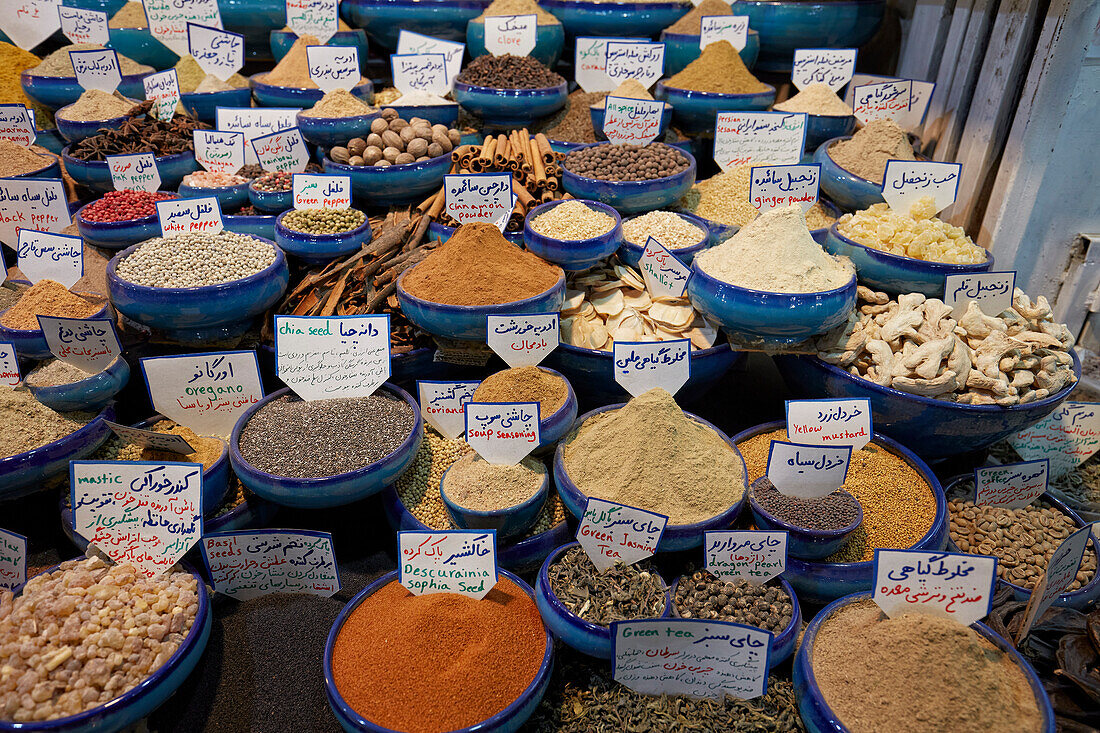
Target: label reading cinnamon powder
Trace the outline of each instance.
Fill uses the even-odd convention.
[[[423,54],[391,54],[391,68],[394,87],[404,94],[414,91],[423,91],[440,96],[447,94],[452,86],[452,79],[448,73],[446,55],[437,53],[427,53]]]
[[[17,47],[24,49],[33,49],[60,28],[60,20],[56,9],[60,6],[60,0],[17,0],[4,5],[4,12],[0,13],[0,28]]]
[[[466,440],[478,455],[490,463],[502,465],[516,465],[539,445],[541,439],[540,428],[540,402],[513,402],[487,403],[467,402],[464,413]]]
[[[31,114],[27,107],[21,104],[0,104],[0,139],[9,140],[23,146],[31,146],[36,139],[35,123]]]
[[[20,270],[33,284],[46,279],[57,281],[69,289],[83,277],[84,268],[83,255],[83,240],[78,236],[67,235],[39,231],[32,229],[19,229],[16,259]]]
[[[177,71],[173,68],[162,72],[151,74],[143,78],[146,100],[154,100],[153,112],[156,117],[163,121],[170,121],[173,117],[180,99]]]
[[[96,89],[109,93],[114,93],[121,81],[121,73],[116,50],[111,49],[102,50],[70,51],[69,53],[77,83],[80,87],[86,90]]]
[[[13,343],[0,341],[0,385],[13,388],[18,386],[22,379],[16,351]]]
[[[224,82],[241,69],[244,63],[244,51],[245,43],[243,34],[226,31],[219,28],[188,22],[186,26],[189,52],[204,72]]]
[[[449,91],[455,77],[460,73],[462,61],[465,50],[465,44],[424,35],[401,29],[398,36],[397,55],[404,55],[442,54],[445,58],[445,65]],[[395,87],[402,89],[395,82]]]
[[[496,531],[466,530],[451,530],[438,532],[398,531],[399,556],[398,560],[399,583],[415,595],[438,593],[456,593],[480,600],[485,597],[498,581],[496,558]]]
[[[892,617],[907,613],[918,612],[928,613],[956,620],[965,626],[983,619],[990,612],[996,580],[997,558],[963,553],[942,553],[911,550],[890,550],[876,549],[874,561],[875,581],[873,599],[886,615]]]
[[[560,336],[559,314],[515,314],[503,316],[487,315],[487,344],[511,367],[536,366],[551,352],[558,346]]]
[[[807,115],[803,113],[763,112],[719,112],[716,117],[714,149],[714,160],[725,172],[732,168],[753,163],[773,165],[797,164],[801,159],[805,141]]]
[[[252,139],[251,146],[260,165],[266,170],[299,173],[304,171],[309,162],[309,152],[298,127],[290,128]]]
[[[418,380],[417,385],[421,413],[425,420],[443,435],[452,440],[462,435],[465,429],[465,404],[471,400],[481,381],[440,381]]]
[[[163,238],[188,233],[202,233],[215,234],[224,230],[219,200],[213,196],[198,198],[173,199],[154,202]]]
[[[112,321],[106,318],[88,319],[53,317],[38,315],[37,318],[50,352],[59,360],[93,374],[101,371],[114,362],[122,354],[122,348]]]
[[[7,530],[0,529],[0,589],[13,590],[23,584],[26,580],[27,537]]]
[[[131,190],[154,192],[159,190],[161,183],[161,179],[154,155],[150,152],[124,155],[107,155],[106,160],[111,174],[113,187],[118,191]]]
[[[74,44],[94,44],[104,46],[108,44],[109,40],[108,17],[106,12],[73,7],[59,6],[57,8],[62,33]]]
[[[204,536],[201,544],[203,561],[210,574],[216,592],[242,601],[273,593],[305,593],[329,598],[341,589],[331,533],[307,530],[260,529],[210,533]]]
[[[700,21],[700,38],[699,47],[701,51],[709,44],[721,41],[728,41],[738,52],[745,48],[747,41],[749,26],[749,16],[729,15],[720,15],[718,16],[701,16]]]
[[[576,536],[577,540],[597,569],[602,572],[620,562],[630,565],[654,555],[668,522],[668,516],[593,497],[588,497]]]
[[[769,481],[784,495],[802,498],[814,498],[826,496],[842,486],[845,480],[852,452],[852,446],[815,446],[776,441],[771,441],[766,474]]]
[[[760,212],[797,204],[805,214],[814,204],[818,197],[820,177],[820,164],[792,165],[754,166],[750,172],[749,201]]]
[[[813,84],[826,84],[836,93],[851,80],[854,72],[858,49],[850,48],[845,49],[811,48],[809,49],[795,49],[791,77],[794,85],[801,91]]]
[[[478,221],[493,223],[502,233],[514,206],[515,197],[512,186],[513,176],[507,173],[482,173],[461,175],[449,174],[444,177],[445,197],[445,209],[448,214],[461,224]]]
[[[869,399],[822,399],[818,400],[790,400],[786,402],[787,433],[792,438],[805,445],[846,445],[858,451],[871,440],[872,428],[872,413]]]
[[[391,375],[390,332],[390,314],[360,316],[275,316],[276,375],[301,398],[308,401],[341,397],[365,397],[374,393]]]
[[[286,9],[287,25],[297,36],[311,35],[317,37],[321,43],[327,43],[332,36],[338,31],[338,0],[286,0]]]
[[[264,396],[255,351],[229,351],[142,358],[140,364],[153,407],[157,412],[200,435],[229,436],[239,417]]]
[[[537,22],[537,14],[488,16],[484,20],[484,38],[486,50],[491,54],[497,56],[507,54],[518,56],[525,56],[530,54],[536,46]]]
[[[761,585],[784,571],[787,557],[788,531],[738,531],[704,531],[704,547],[705,569],[717,577],[729,581],[743,579],[754,585]]]
[[[690,378],[691,365],[690,358],[691,343],[689,338],[656,342],[633,342],[617,341],[613,344],[612,361],[616,382],[632,396],[636,397],[658,387],[674,395]]]
[[[358,49],[353,46],[330,46],[315,45],[306,47],[307,64],[310,79],[325,93],[338,89],[342,89],[349,92],[358,84],[360,77]]]
[[[975,504],[1015,509],[1026,506],[1046,492],[1048,485],[1049,459],[975,468],[974,479],[976,489]]]

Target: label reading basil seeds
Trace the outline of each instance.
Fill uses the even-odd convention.
[[[72,7],[57,6],[61,31],[72,44],[93,44],[104,46],[108,44],[109,40],[108,17],[106,12],[95,10]]]
[[[976,489],[975,504],[1009,508],[1014,509],[1026,506],[1047,491],[1048,483],[1049,459],[975,468],[974,479]]]
[[[1090,525],[1085,525],[1067,538],[1056,548],[1042,576],[1032,591],[1025,610],[1025,619],[1016,640],[1017,644],[1028,635],[1031,627],[1072,583],[1077,575],[1091,532]]]
[[[1057,478],[1067,473],[1083,463],[1100,449],[1100,403],[1066,402],[1040,422],[1008,438],[1010,445],[1024,460],[1050,459],[1049,473],[1052,478]]]
[[[518,314],[502,316],[487,315],[487,342],[491,349],[511,367],[536,366],[559,345],[559,313],[548,314]]]
[[[213,196],[208,197],[175,199],[156,201],[155,205],[162,236],[167,238],[181,234],[194,233],[215,234],[224,230],[219,200]]]
[[[716,117],[714,148],[714,160],[725,172],[732,168],[752,163],[770,165],[792,165],[800,162],[805,142],[807,114],[802,113],[764,112],[719,112]]]
[[[812,49],[795,49],[791,77],[793,83],[800,91],[813,84],[826,84],[836,93],[851,80],[854,72],[858,49],[851,48],[843,49],[814,48]]]
[[[978,273],[967,275],[945,275],[945,285],[944,302],[952,308],[952,317],[958,319],[965,315],[971,301],[975,302],[983,313],[990,316],[997,316],[1012,306],[1016,275],[1016,271]]]
[[[467,402],[465,410],[465,430],[467,443],[487,462],[500,465],[516,465],[539,445],[541,439],[540,428],[540,402],[515,402],[487,403]]]
[[[154,37],[179,56],[183,57],[188,54],[187,24],[192,23],[217,28],[223,28],[217,0],[188,0],[184,3],[177,0],[142,0],[150,32]]]
[[[480,382],[476,381],[430,381],[422,380],[417,382],[421,414],[428,423],[446,437],[453,440],[462,435],[465,429],[465,404],[471,400]]]
[[[151,192],[155,192],[159,190],[161,183],[161,178],[152,152],[126,155],[110,155],[105,157],[110,171],[115,190],[137,190]]]
[[[293,205],[295,209],[339,209],[351,207],[351,177],[343,175],[292,174]]]
[[[576,539],[598,570],[603,571],[619,562],[630,565],[654,555],[668,522],[667,516],[589,496],[576,535]]]
[[[856,452],[870,441],[872,432],[872,413],[869,399],[823,399],[819,400],[791,400],[786,402],[787,433],[789,438],[805,445],[849,445]]]
[[[766,476],[781,493],[798,498],[816,498],[828,495],[842,486],[845,480],[852,451],[852,446],[818,446],[772,441],[770,445]]]
[[[537,37],[537,15],[533,14],[517,15],[487,16],[484,20],[484,41],[487,52],[495,56],[509,54],[517,56],[527,56],[535,49]]]
[[[13,590],[23,584],[26,580],[27,537],[7,530],[0,529],[0,589]]]
[[[241,132],[248,143],[245,147],[245,164],[253,165],[258,163],[251,141],[274,132],[293,128],[297,124],[296,115],[302,108],[242,108],[216,107],[216,126],[218,131]]]
[[[853,112],[859,121],[865,124],[875,120],[890,120],[895,122],[910,109],[912,84],[910,80],[896,80],[856,86],[853,93]]]
[[[273,593],[301,593],[329,597],[340,590],[340,581],[330,533],[305,530],[262,529],[218,532],[205,535],[201,543],[203,560],[217,592],[242,601]]]
[[[428,53],[424,54],[391,55],[391,65],[394,87],[404,94],[414,91],[423,91],[440,96],[447,94],[452,86],[452,81],[448,74],[446,55],[437,53]]]
[[[465,44],[427,36],[401,29],[398,36],[397,55],[404,55],[442,54],[445,58],[446,77],[448,81],[448,92],[453,84],[454,78],[460,73],[462,61],[465,50]],[[395,77],[395,87],[402,89],[396,83]]]
[[[437,593],[456,593],[480,600],[496,585],[498,578],[496,559],[496,531],[464,530],[453,530],[441,532],[398,531],[399,555],[399,582],[416,596]]]
[[[639,261],[639,266],[646,288],[652,297],[666,297],[679,298],[683,297],[691,274],[691,269],[653,237],[649,236]]]
[[[241,69],[244,63],[244,54],[245,40],[242,34],[222,30],[218,28],[189,22],[186,26],[189,49],[191,55],[205,73],[211,75],[224,82]]]
[[[184,455],[188,455],[196,451],[182,435],[171,433],[161,433],[151,430],[127,426],[104,420],[104,422],[111,430],[117,436],[128,443],[133,443],[156,450],[168,451]]]
[[[307,62],[310,79],[325,93],[341,88],[349,92],[359,83],[360,73],[358,50],[355,46],[332,46],[314,45],[306,47]]]
[[[605,115],[602,129],[608,140],[613,144],[627,144],[644,145],[656,139],[662,133],[665,102],[657,100],[634,99],[621,97],[609,96],[605,98]]]
[[[93,374],[101,371],[113,363],[122,354],[122,348],[112,321],[106,318],[96,319],[82,319],[59,317],[51,317],[39,315],[37,318],[50,351],[57,359]]]
[[[303,172],[309,162],[309,152],[298,128],[294,127],[252,139],[251,146],[259,163],[265,170],[298,173]]]
[[[761,585],[785,571],[787,552],[788,531],[706,531],[704,537],[705,569],[720,579],[727,580],[743,579],[755,585]]]
[[[906,613],[921,612],[957,620],[965,626],[983,619],[990,612],[996,579],[997,558],[963,553],[941,553],[910,550],[890,550],[876,549],[874,558],[875,580],[873,599],[886,615],[892,617]]]
[[[936,214],[955,202],[961,173],[961,164],[923,161],[888,160],[882,188],[882,196],[891,209],[898,212],[909,212],[912,206],[925,197],[932,197]]]
[[[110,94],[116,90],[121,81],[121,75],[117,52],[111,49],[104,50],[70,51],[69,53],[77,83],[84,90],[100,90]]]
[[[16,47],[32,50],[60,28],[60,21],[57,9],[60,5],[60,0],[15,0],[15,2],[5,4],[4,12],[0,12],[0,28]]]
[[[700,34],[699,49],[704,50],[709,44],[721,41],[728,41],[738,52],[746,47],[749,27],[749,16],[729,15],[720,15],[718,16],[701,16],[700,21]]]
[[[641,83],[643,87],[649,88],[659,80],[663,74],[665,43],[608,41],[606,45],[605,73],[616,86],[629,79],[633,79]]]
[[[84,269],[83,254],[83,240],[78,236],[51,233],[29,229],[19,229],[17,248],[18,267],[31,283],[36,283],[47,279],[56,281],[71,289],[83,276]]]
[[[5,139],[23,146],[30,146],[36,141],[36,133],[34,121],[27,107],[21,104],[0,104],[0,139]]]
[[[809,165],[755,166],[750,170],[750,203],[760,212],[797,204],[804,214],[813,206],[819,196],[820,164]]]
[[[613,41],[632,43],[645,42],[649,39],[635,38],[577,37],[575,43],[575,55],[574,59],[575,73],[575,79],[580,87],[587,93],[612,91],[619,85],[610,79],[606,72],[607,43]]]
[[[232,351],[143,358],[140,362],[154,408],[157,412],[200,435],[209,435],[227,438],[241,415],[264,396],[255,351]]]
[[[217,173],[234,173],[244,165],[245,159],[245,137],[243,133],[208,130],[195,130],[194,135],[195,156],[198,163],[206,170]]]
[[[13,388],[18,386],[22,379],[16,351],[13,343],[0,341],[0,385]]]
[[[453,175],[449,174],[444,177],[445,199],[445,209],[448,214],[461,224],[477,221],[491,222],[503,232],[510,214],[513,210],[515,198],[512,186],[513,176],[507,173],[483,173],[479,174]]]
[[[311,35],[317,37],[322,44],[327,42],[338,30],[338,0],[285,0],[287,25],[297,36]]]
[[[276,375],[301,398],[308,401],[335,398],[365,397],[374,393],[390,376],[390,314],[381,315],[332,317],[316,316],[275,316]]]
[[[15,249],[18,241],[17,229],[27,228],[54,233],[60,232],[72,223],[63,182],[59,179],[0,179],[0,241]]]
[[[143,78],[143,83],[146,99],[154,101],[153,114],[162,121],[170,121],[173,117],[180,99],[177,71],[173,68],[162,72],[151,74]],[[200,131],[195,131],[196,135]]]
[[[690,359],[691,343],[689,338],[656,342],[618,342],[613,343],[612,360],[616,382],[634,397],[638,396],[654,388],[662,388],[674,396],[690,377]]]

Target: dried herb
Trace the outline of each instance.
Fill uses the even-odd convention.
[[[157,156],[171,155],[193,150],[193,130],[211,129],[210,125],[185,114],[177,114],[170,122],[162,122],[150,113],[153,102],[147,101],[131,109],[129,118],[116,130],[105,130],[72,145],[69,154],[76,159],[88,161],[103,161],[110,155],[152,152]]]
[[[603,571],[598,570],[580,546],[571,549],[549,567],[548,574],[553,592],[571,612],[590,622],[606,626],[615,621],[660,617],[666,602],[664,582],[652,564],[644,561],[631,565],[617,564]]]

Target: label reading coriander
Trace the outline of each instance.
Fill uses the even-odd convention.
[[[874,558],[875,580],[873,599],[886,615],[892,617],[911,612],[922,612],[953,619],[964,625],[969,625],[984,618],[990,612],[996,580],[997,558],[963,553],[942,553],[907,550],[890,550],[876,549]]]
[[[804,445],[847,445],[858,451],[869,442],[872,434],[872,413],[869,399],[824,399],[820,400],[791,400],[786,402],[787,435]]]
[[[659,80],[663,74],[665,43],[608,41],[606,45],[605,73],[616,86],[629,79],[636,80],[648,89]]]
[[[114,93],[121,81],[121,75],[117,52],[112,49],[102,50],[70,51],[69,55],[72,63],[77,84],[85,90],[97,89],[108,93]]]
[[[23,584],[26,580],[27,537],[7,530],[0,529],[0,589],[13,590]]]
[[[730,581],[742,579],[755,585],[761,585],[784,572],[787,554],[788,533],[784,531],[706,531],[704,535],[705,569],[720,579]]]
[[[143,83],[146,99],[154,101],[153,112],[156,117],[163,121],[170,121],[173,117],[180,99],[177,71],[173,68],[162,72],[151,74],[143,78]],[[196,135],[200,131],[195,131]]]
[[[292,175],[293,204],[295,209],[339,209],[351,207],[351,177],[344,175],[296,174]]]
[[[0,341],[0,385],[13,388],[18,386],[22,379],[16,351],[13,343]]]
[[[311,35],[317,37],[322,44],[327,43],[332,36],[338,31],[338,0],[285,0],[287,25],[297,36]]]
[[[826,84],[836,93],[851,80],[854,72],[858,49],[850,48],[842,49],[814,48],[812,49],[796,49],[794,53],[791,79],[794,84],[800,91],[813,84]]]
[[[1010,445],[1025,460],[1050,459],[1050,477],[1057,478],[1067,473],[1083,463],[1100,449],[1100,403],[1066,402],[1040,422],[1008,438]]]
[[[83,252],[83,240],[78,236],[58,234],[28,229],[20,229],[17,242],[17,262],[20,270],[32,284],[47,279],[56,281],[68,288],[72,288],[83,276],[84,271]]]
[[[483,403],[467,402],[464,415],[466,439],[470,446],[484,459],[490,463],[501,465],[516,465],[540,444],[540,402]]]
[[[110,155],[105,157],[110,171],[115,190],[135,190],[151,192],[159,191],[161,179],[153,153],[139,153],[124,155]]]
[[[974,479],[976,490],[975,504],[1009,508],[1014,509],[1026,506],[1046,492],[1048,485],[1049,459],[975,468]]]
[[[244,63],[244,54],[245,40],[242,34],[222,30],[218,27],[214,27],[188,22],[186,26],[189,51],[203,71],[224,82],[241,69]]]
[[[750,203],[761,212],[796,204],[800,206],[804,214],[814,205],[818,196],[820,176],[820,164],[805,165],[755,166],[750,170]]]
[[[509,54],[517,56],[527,56],[535,49],[537,38],[537,14],[532,14],[518,15],[487,16],[484,21],[484,38],[486,50],[494,56]]]
[[[72,7],[57,6],[61,31],[72,44],[94,44],[104,46],[108,44],[109,40],[108,20],[107,13],[95,10]]]
[[[252,139],[251,145],[258,161],[265,170],[299,173],[304,171],[309,162],[309,152],[298,128],[294,127]]]
[[[168,451],[183,455],[187,455],[196,452],[192,445],[181,435],[170,433],[161,433],[151,430],[127,426],[104,420],[104,422],[111,430],[117,436],[128,443],[133,443],[156,450]]]
[[[42,316],[37,317],[50,351],[57,359],[93,374],[103,370],[115,361],[122,354],[122,348],[116,332],[113,321],[106,319],[83,319]]]
[[[398,531],[399,557],[399,582],[415,595],[438,593],[456,593],[480,600],[485,597],[498,581],[496,558],[496,531],[464,530],[438,532]]]
[[[633,342],[617,341],[613,344],[612,359],[616,382],[634,397],[638,396],[658,386],[674,396],[690,377],[690,359],[691,343],[689,338],[656,342]]]
[[[35,123],[27,107],[21,104],[0,104],[0,139],[5,139],[23,146],[30,146],[36,141]]]
[[[589,497],[575,538],[599,571],[605,570],[620,562],[631,565],[654,554],[668,522],[667,516],[593,497]]]
[[[162,200],[155,203],[162,236],[166,238],[187,233],[200,233],[215,234],[224,230],[219,200],[213,196],[208,197]]]
[[[461,436],[465,429],[465,404],[471,400],[480,382],[476,381],[435,381],[419,380],[417,384],[421,414],[425,420],[444,436],[452,440]]]
[[[263,398],[263,393],[255,351],[230,351],[143,358],[139,361],[150,393],[150,399],[156,412],[192,430],[199,435],[210,435],[228,438],[240,415]]]
[[[310,79],[325,93],[341,88],[349,92],[359,83],[360,73],[358,50],[355,46],[331,46],[315,45],[306,47],[307,62]]]
[[[447,57],[443,54],[433,53],[423,54],[391,54],[391,68],[395,88],[403,94],[418,90],[441,96],[448,93],[452,85],[452,81],[448,74]]]
[[[390,376],[390,315],[384,314],[363,316],[275,316],[276,375],[301,398],[308,401],[341,397],[365,397],[374,393]]]
[[[487,315],[487,342],[491,349],[511,367],[534,366],[538,364],[559,345],[560,334],[559,323],[560,313],[549,314],[517,314],[502,316]]]
[[[427,36],[401,29],[398,36],[397,55],[404,55],[442,54],[445,58],[446,77],[448,81],[448,92],[453,84],[454,78],[460,73],[462,61],[465,50],[465,44]],[[395,87],[402,89],[396,83],[395,76]]]
[[[852,446],[815,446],[776,441],[771,441],[766,474],[769,480],[782,494],[802,498],[816,498],[828,495],[842,486],[845,480],[852,451]]]
[[[211,533],[204,536],[201,544],[204,563],[209,571],[216,592],[241,600],[246,600],[273,593],[301,593],[329,597],[341,589],[331,533],[304,530],[261,529]]]
[[[716,117],[714,149],[714,161],[725,171],[747,164],[776,165],[797,165],[801,159],[805,141],[807,115],[803,113],[761,112],[719,112]]]

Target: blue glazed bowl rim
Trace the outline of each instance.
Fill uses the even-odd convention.
[[[752,511],[761,515],[771,523],[790,533],[795,533],[827,539],[832,539],[844,536],[856,530],[862,522],[863,518],[862,506],[858,500],[847,491],[841,492],[853,497],[857,507],[857,517],[855,521],[845,527],[829,530],[819,530],[801,527],[778,517],[761,506],[756,499],[753,487],[756,481],[749,484],[748,499]]]
[[[641,9],[656,10],[666,9],[672,7],[686,7],[691,0],[681,0],[677,2],[615,2],[610,4],[610,8],[616,11],[636,11]],[[601,0],[541,0],[540,4],[562,8],[580,7],[588,10],[601,9],[605,10],[609,8],[609,3]]]
[[[274,224],[276,233],[289,239],[303,242],[324,243],[335,242],[339,243],[343,240],[360,237],[364,232],[371,233],[369,216],[364,212],[354,207],[348,207],[364,214],[364,221],[354,229],[330,234],[311,234],[290,229],[281,222],[287,214],[297,210],[292,208],[284,211],[276,215]]]
[[[91,421],[72,433],[39,447],[10,456],[0,458],[0,475],[5,475],[6,469],[33,458],[35,454],[41,451],[50,451],[60,448],[67,442],[82,439],[99,427],[103,419],[108,419],[108,415],[114,418],[113,401],[102,408]]]
[[[117,375],[121,370],[121,364],[125,364],[128,370],[129,365],[120,354],[109,364],[98,372],[93,373],[88,376],[75,381],[64,384],[39,387],[35,387],[30,385],[25,385],[32,395],[36,395],[36,400],[38,394],[44,392],[48,395],[52,394],[49,390],[58,390],[58,397],[72,391],[77,391],[78,385],[83,385],[92,380],[101,380],[104,374]]]
[[[731,101],[769,96],[774,97],[777,90],[773,85],[767,84],[768,89],[760,92],[732,94],[708,92],[690,90],[669,86],[665,83],[667,79],[658,80],[656,87],[658,91],[663,90],[668,93],[687,99],[700,99],[719,102],[724,101]]]
[[[781,587],[788,595],[792,603],[792,619],[780,633],[773,633],[773,643],[782,637],[789,635],[796,635],[802,623],[802,616],[799,603],[794,589],[787,579],[780,574],[767,581],[762,585],[766,585],[773,580],[778,580]],[[681,573],[669,587],[670,599],[670,614],[676,618],[681,618],[674,601],[679,582],[689,575]]]
[[[985,262],[976,264],[959,264],[947,263],[925,260],[907,256],[899,255],[870,247],[848,237],[839,231],[839,220],[828,229],[829,235],[835,237],[844,244],[863,251],[869,258],[880,260],[886,264],[905,267],[925,269],[934,274],[964,274],[985,272],[993,266],[994,260],[993,254],[986,250],[987,258]]]
[[[560,19],[554,18],[553,22],[546,21],[546,20],[540,17],[537,20],[536,27],[547,27],[562,26]],[[477,18],[472,18],[467,22],[473,24],[484,25],[485,20],[480,20]]]
[[[108,232],[114,229],[128,228],[134,226],[153,224],[157,223],[158,219],[156,213],[142,217],[122,221],[100,222],[84,219],[82,211],[102,199],[101,197],[81,206],[75,214],[76,224],[98,232]],[[173,198],[181,198],[177,192],[169,191],[159,191],[156,193],[166,193],[171,194]]]
[[[121,125],[130,115],[123,115],[103,119],[91,120],[71,120],[64,117],[60,118],[61,122],[70,125],[78,126],[95,124],[100,125],[106,125],[110,123],[116,123]],[[57,109],[54,114],[55,120],[58,119],[58,115],[65,110],[73,106],[75,102]],[[137,101],[134,101],[135,106],[141,103]]]
[[[723,282],[703,271],[696,259],[692,261],[692,278],[697,277],[711,289],[728,289],[733,290],[735,294],[742,293],[746,296],[757,298],[763,296],[769,299],[781,299],[790,301],[794,307],[805,301],[828,297],[834,297],[843,295],[848,291],[855,291],[857,284],[857,276],[854,272],[850,281],[844,286],[824,291],[805,293],[779,293],[755,290]]]
[[[25,338],[43,334],[42,328],[26,329],[18,329],[0,325],[0,338],[5,334],[13,334],[19,337]],[[82,296],[91,296],[105,301],[103,307],[86,318],[90,319],[101,319],[108,314],[111,303],[109,298],[97,293],[83,292],[78,294]],[[10,309],[11,308],[0,311],[0,317]]]
[[[543,96],[563,94],[567,91],[568,85],[567,81],[548,87],[521,89],[510,89],[468,84],[455,80],[454,85],[455,92],[470,92],[476,94],[490,94],[494,96],[525,97]]]
[[[668,32],[666,29],[661,31],[660,39],[670,38],[678,41],[681,39],[696,39],[695,41],[697,44],[701,34],[697,33],[693,34],[678,33]],[[750,27],[747,32],[748,36],[759,35],[759,31]],[[771,2],[775,2],[775,0],[771,0]]]
[[[76,76],[53,76],[32,74],[28,68],[20,73],[21,83],[28,85],[33,85],[38,83],[55,84],[77,85]],[[144,77],[156,72],[156,68],[151,68],[151,70],[146,72],[140,72],[133,74],[122,74],[120,84],[127,83],[135,83],[142,80]],[[48,81],[43,82],[35,81],[23,81],[28,79],[41,80],[57,80],[56,82]]]
[[[579,181],[590,182],[594,184],[615,187],[626,187],[627,192],[633,187],[652,187],[678,183],[677,179],[686,178],[690,173],[693,178],[697,169],[696,159],[690,151],[659,141],[649,144],[660,144],[678,151],[687,158],[689,165],[686,169],[669,176],[641,181],[613,181],[582,176],[561,165],[563,180],[567,176],[571,176]],[[606,141],[601,142],[581,144],[570,150],[567,155],[579,150],[599,145],[612,145]],[[644,3],[649,5],[654,3]]]
[[[397,110],[414,110],[423,109],[427,110],[436,109],[445,109],[456,108],[459,106],[458,102],[447,100],[446,104],[428,105],[404,105],[386,104],[378,106],[381,109],[391,108]]]
[[[294,115],[300,127],[303,124],[318,127],[322,126],[329,127],[340,127],[359,124],[380,117],[380,107],[377,111],[365,114],[339,117],[330,117],[306,115],[307,110],[303,109]]]
[[[688,220],[692,224],[703,231],[704,237],[698,243],[670,250],[674,255],[678,253],[694,253],[706,248],[711,236],[711,232],[706,219],[691,212],[658,209],[657,211],[667,211]],[[645,245],[639,245],[626,239],[625,230],[621,247],[632,252],[643,253]],[[642,212],[630,216],[622,220],[622,225],[653,212]]]
[[[381,6],[394,5],[398,6],[415,7],[428,4],[449,7],[462,8],[487,7],[491,0],[344,0],[350,4],[359,7]]]
[[[534,504],[544,503],[548,496],[550,479],[550,472],[543,461],[532,459],[541,466],[543,479],[539,487],[532,496],[518,504],[494,510],[476,510],[461,506],[448,497],[444,489],[445,480],[450,471],[458,461],[449,466],[441,478],[439,484],[439,491],[444,504],[448,510],[458,514],[462,514],[485,519],[497,519],[519,514],[528,509]],[[537,512],[534,518],[537,522]]]
[[[289,189],[277,191],[267,191],[258,189],[254,187],[254,183],[258,180],[259,176],[256,178],[250,179],[247,184],[247,186],[249,193],[261,196],[293,196],[293,189]]]
[[[240,220],[240,223],[249,223],[266,224],[268,219],[272,220],[278,215],[274,214],[223,214],[223,221],[229,219]]]
[[[425,300],[408,293],[403,286],[403,280],[407,275],[415,270],[418,265],[414,265],[399,276],[396,289],[398,296],[421,308],[437,310],[441,308],[466,315],[475,315],[480,314],[493,315],[506,307],[512,313],[516,307],[520,308],[551,296],[559,289],[564,293],[566,279],[564,271],[555,265],[559,272],[558,278],[554,285],[540,293],[525,299],[492,305],[472,306],[453,305]]]
[[[209,95],[227,95],[240,94],[245,91],[247,91],[250,97],[251,93],[251,88],[246,86],[247,87],[236,87],[226,90],[221,90],[205,92],[181,92],[180,94],[181,100],[191,97],[205,97]]]
[[[219,193],[234,193],[242,190],[246,191],[251,179],[241,183],[222,186],[215,186],[211,187],[201,186],[195,186],[181,182],[178,188],[178,191],[182,197],[182,190],[186,189],[190,191],[207,192],[211,195],[216,195]],[[192,174],[188,173],[184,178]]]
[[[398,582],[399,570],[392,570],[376,580],[349,601],[334,622],[326,639],[322,662],[325,691],[331,703],[340,710],[340,714],[358,728],[375,733],[399,733],[368,721],[350,707],[339,692],[332,673],[332,658],[335,642],[346,621],[364,600],[392,582]],[[502,710],[473,726],[457,730],[450,733],[472,733],[478,730],[491,729],[499,722],[511,716],[528,702],[528,698],[548,679],[552,668],[554,656],[554,639],[549,629],[543,621],[545,646],[542,664],[531,683],[523,690],[517,698]],[[532,603],[536,603],[535,591],[516,575],[500,567],[497,574],[507,579],[527,594]]]
[[[260,77],[266,77],[271,71],[263,71],[255,73],[248,77],[250,88],[262,87],[266,89],[281,90],[290,90],[293,92],[315,92],[319,93],[323,96],[324,92],[318,88],[285,86],[265,83]],[[351,92],[354,95],[356,91],[363,90],[368,88],[372,89],[373,85],[369,78],[366,81],[355,85]]]
[[[594,357],[611,359],[613,352],[600,349],[594,349],[572,345],[564,342],[560,342],[557,348],[567,351],[574,351],[582,355]],[[698,349],[693,346],[689,352],[689,358],[712,356],[723,350],[733,351],[732,346],[726,341],[704,349]]]
[[[107,168],[108,165],[106,161],[88,161],[72,157],[69,153],[72,144],[70,143],[63,148],[60,155],[67,169],[70,163],[78,167],[100,167]],[[184,152],[161,156],[154,156],[154,160],[158,168],[162,165],[166,165],[187,160],[194,160],[194,151],[182,151]]]
[[[573,245],[592,243],[596,243],[605,238],[614,235],[616,229],[621,229],[621,216],[613,207],[598,201],[587,199],[560,199],[540,204],[528,212],[524,224],[524,234],[532,234],[552,242]],[[570,240],[560,239],[534,231],[531,222],[543,213],[567,201],[577,201],[586,205],[591,208],[595,208],[612,217],[615,222],[611,229],[601,234],[591,238]]]
[[[379,166],[353,166],[332,161],[326,154],[323,160],[323,165],[326,170],[331,169],[361,176],[382,176],[388,173],[399,173],[418,172],[434,168],[442,168],[444,163],[449,167],[452,161],[449,154],[444,154],[428,160],[399,165]]]

